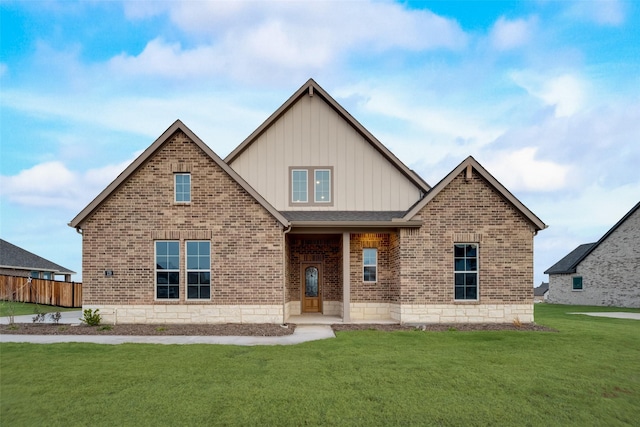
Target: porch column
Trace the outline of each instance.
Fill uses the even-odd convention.
[[[342,241],[343,281],[343,322],[346,323],[350,322],[350,251],[350,232],[343,232]]]

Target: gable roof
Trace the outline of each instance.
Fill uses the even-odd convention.
[[[224,159],[226,163],[230,165],[252,144],[281,117],[302,97],[306,95],[317,96],[323,100],[376,150],[406,177],[411,182],[426,193],[431,188],[419,175],[409,168],[401,161],[335,100],[316,82],[312,79],[310,79],[301,87],[263,123],[239,145]]]
[[[34,271],[42,271],[53,272],[56,274],[75,274],[77,273],[19,247],[0,238],[0,268],[5,268]]]
[[[177,120],[157,139],[137,158],[87,206],[67,225],[80,229],[83,221],[87,219],[92,213],[137,170],[150,158],[154,155],[157,150],[178,131],[182,131],[205,153],[236,182],[257,201],[276,219],[284,226],[288,226],[288,222],[286,218],[271,205],[229,166],[194,133],[185,125],[179,120]]]
[[[438,194],[445,188],[461,173],[466,170],[471,171],[467,168],[472,168],[479,174],[505,199],[511,204],[529,221],[536,227],[536,230],[544,230],[547,226],[499,182],[471,156],[469,156],[431,189],[424,197],[408,210],[403,219],[408,221],[412,218],[427,204]]]
[[[542,282],[541,285],[535,288],[534,289],[534,296],[544,296],[545,293],[549,291],[549,283],[547,282]]]
[[[640,202],[639,202],[595,243],[584,244],[579,246],[551,267],[543,273],[545,274],[568,274],[575,273],[579,264],[605,240],[631,216],[640,208]]]

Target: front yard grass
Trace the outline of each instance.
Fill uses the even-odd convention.
[[[11,301],[0,301],[0,317],[14,315],[14,316],[35,314],[38,313],[49,313],[81,310],[81,308],[67,308],[47,305],[30,303]]]
[[[68,344],[43,345],[6,343],[0,346],[0,417],[3,425],[253,425],[260,426],[339,425],[546,426],[637,425],[640,408],[640,321],[590,317],[566,313],[582,311],[622,311],[590,307],[542,305],[535,306],[537,323],[556,329],[560,332],[420,332],[388,332],[368,331],[338,332],[337,338],[293,346],[251,347],[205,345],[124,345]]]

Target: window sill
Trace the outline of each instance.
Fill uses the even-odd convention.
[[[455,300],[454,298],[453,302],[454,304],[467,305],[475,305],[480,304],[480,300],[479,299],[473,300]]]

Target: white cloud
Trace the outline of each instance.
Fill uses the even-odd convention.
[[[483,165],[503,184],[512,191],[525,191],[548,192],[556,191],[564,188],[570,171],[570,167],[546,160],[536,159],[537,147],[526,147],[514,151],[498,152],[491,153],[489,160],[482,161]]]
[[[500,17],[496,22],[490,32],[490,39],[493,46],[499,50],[508,50],[521,47],[529,43],[537,22],[536,18],[509,20],[504,17]]]
[[[575,75],[567,73],[550,77],[528,71],[526,72],[511,72],[511,79],[517,84],[525,89],[530,94],[540,99],[547,105],[555,107],[555,113],[556,117],[568,117],[585,108],[588,100],[588,86],[586,81]]]
[[[290,79],[292,71],[306,76],[335,65],[339,61],[352,55],[377,54],[391,50],[410,52],[437,49],[458,49],[466,45],[467,37],[456,21],[422,10],[410,10],[397,3],[379,2],[201,2],[174,2],[163,5],[168,11],[171,20],[190,38],[197,41],[197,47],[184,47],[180,44],[157,39],[150,41],[141,53],[122,53],[111,60],[111,67],[128,75],[154,75],[179,79],[217,75],[225,75],[241,80],[255,80],[266,76]],[[132,19],[151,17],[159,13],[134,3],[126,3],[125,14]]]
[[[71,211],[79,211],[123,171],[133,160],[133,158],[117,164],[113,164],[82,172],[70,170],[66,165],[59,161],[41,163],[12,176],[0,175],[0,186],[3,190],[2,197],[15,204],[20,206],[40,208],[60,208]]]
[[[599,25],[614,26],[618,26],[624,23],[625,19],[625,6],[623,2],[619,0],[608,0],[586,1],[574,1],[569,8],[567,13],[570,17],[580,19],[586,21],[593,22]]]

